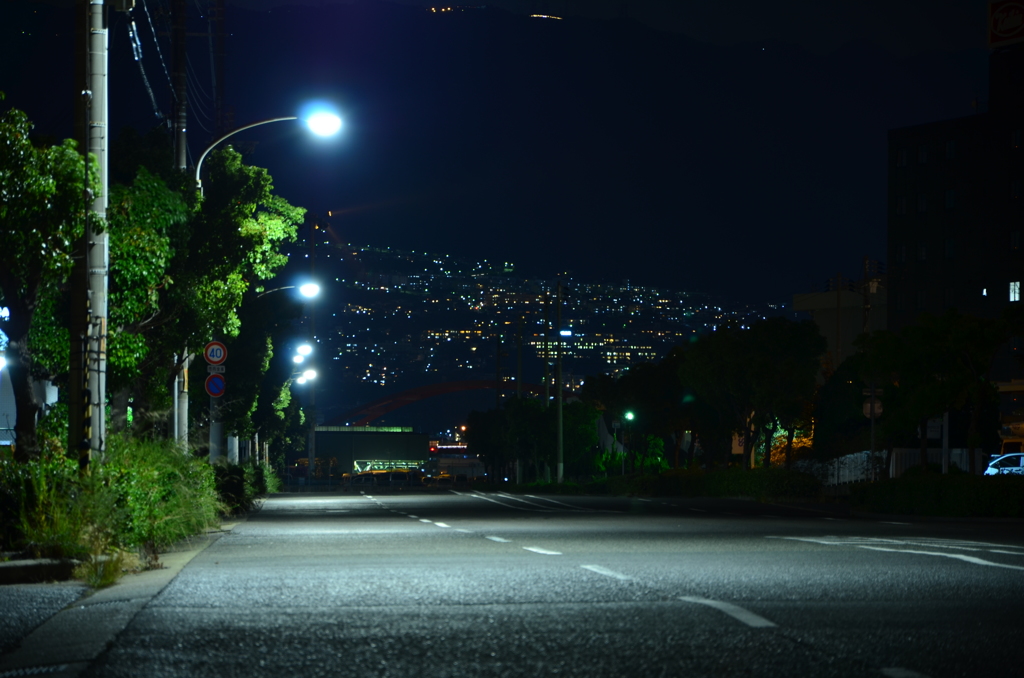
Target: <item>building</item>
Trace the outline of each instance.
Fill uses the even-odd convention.
[[[1024,147],[1021,142],[1024,125],[1024,24],[1020,4],[1004,1],[991,3],[992,25],[988,111],[971,116],[892,130],[888,142],[888,328],[896,332],[913,323],[921,313],[939,314],[949,309],[984,318],[997,318],[1008,305],[1021,303],[1021,283],[1024,279],[1024,250],[1021,233],[1024,228],[1024,198],[1021,185],[1024,178]],[[1021,375],[1009,348],[997,361],[995,378],[1002,382]]]
[[[881,264],[865,258],[863,278],[855,281],[839,275],[826,283],[824,291],[794,295],[792,310],[808,313],[827,342],[828,350],[823,366],[823,372],[827,374],[835,370],[841,362],[856,352],[855,341],[862,333],[887,329],[887,294],[886,275],[881,272]]]

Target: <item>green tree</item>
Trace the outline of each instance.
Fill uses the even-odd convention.
[[[37,375],[29,334],[39,309],[48,295],[55,295],[58,287],[66,282],[71,272],[75,246],[83,231],[86,206],[84,188],[97,189],[96,162],[89,162],[87,181],[85,164],[74,141],[68,139],[56,146],[37,148],[30,142],[31,123],[24,112],[10,108],[0,116],[0,305],[9,308],[9,318],[2,327],[7,339],[8,368],[15,396],[17,415],[15,427],[17,441],[15,457],[22,462],[38,456],[39,450],[36,432],[36,418],[40,407],[32,388],[32,381]]]

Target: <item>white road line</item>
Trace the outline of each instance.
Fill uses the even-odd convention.
[[[427,523],[431,523],[432,521],[428,519],[420,519],[419,518],[420,522]]]
[[[719,610],[747,625],[756,628],[767,628],[777,626],[774,623],[760,616],[741,607],[726,602],[691,596],[683,596],[681,600],[692,603],[706,605]]]
[[[552,512],[545,509],[532,509],[506,504],[504,503],[478,493],[472,493],[474,494],[464,495],[492,502],[497,504],[506,508],[514,508],[512,509],[532,512]]]
[[[450,528],[450,525],[447,524],[442,522],[435,522],[434,524],[439,527],[446,528]]]
[[[837,518],[831,517],[823,517],[821,518],[825,520],[836,521],[840,521],[842,520]]]
[[[929,678],[926,675],[912,670],[898,667],[882,668],[881,673],[888,678]]]
[[[458,491],[451,489],[453,490],[448,490],[451,492],[459,496],[465,496],[464,494]]]
[[[539,547],[522,547],[526,550],[536,553],[544,555],[562,555],[561,552],[547,550]]]
[[[408,517],[412,519],[418,519],[418,516],[412,514],[408,514],[407,518]]]
[[[592,512],[615,513],[622,513],[621,511],[602,509],[591,509],[575,506],[546,497],[541,497],[533,495],[524,495],[524,496],[543,501],[549,502],[563,506],[577,512]]]
[[[879,521],[884,524],[899,525],[903,526],[910,525],[912,524],[910,523],[905,522],[889,521]]]
[[[514,501],[520,502],[546,512],[551,512],[555,510],[550,507],[534,503],[518,497],[502,492],[498,492],[499,496]]]
[[[455,531],[463,533],[472,534],[472,531],[470,530],[458,528],[456,528]]]
[[[1024,566],[1009,565],[985,560],[971,556],[961,554],[936,552],[904,549],[894,549],[862,545],[858,545],[859,548],[880,551],[899,553],[905,553],[938,556],[961,560],[973,564],[1003,568],[1024,571]]]
[[[606,576],[618,579],[622,581],[631,581],[635,579],[625,574],[619,573],[599,565],[580,565],[581,568]]]
[[[494,536],[486,536],[485,538],[492,541],[500,543],[511,543],[511,541],[500,537]]]
[[[1019,556],[1024,555],[1022,552],[1008,551],[996,549],[989,549],[990,552],[995,553],[1006,554],[1011,555],[1015,555]]]

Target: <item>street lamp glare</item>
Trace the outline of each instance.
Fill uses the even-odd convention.
[[[296,355],[294,356],[293,357],[293,362],[297,364],[301,364],[304,360],[304,356],[302,355]]]
[[[627,411],[624,416],[627,420],[632,421],[634,418],[634,413],[631,411]]]
[[[308,344],[301,344],[296,350],[300,356],[307,356],[311,354],[313,350],[312,346]]]
[[[315,134],[322,136],[332,136],[338,132],[342,125],[342,121],[338,116],[331,113],[323,112],[318,112],[307,118],[306,122],[310,130]]]
[[[308,298],[312,298],[318,295],[320,290],[319,284],[312,283],[308,283],[299,287],[299,290],[302,295]]]
[[[296,379],[296,383],[297,383],[301,385],[306,383],[307,379],[301,376]]]
[[[4,369],[6,365],[6,358],[2,355],[0,355],[0,370]]]
[[[315,379],[317,375],[316,371],[312,369],[307,369],[302,375],[306,380],[310,380]]]

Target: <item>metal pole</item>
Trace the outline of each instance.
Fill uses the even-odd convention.
[[[311,417],[309,446],[309,473],[310,485],[312,486],[315,475],[317,413],[316,412],[316,386],[318,379],[314,378],[310,384],[310,413]],[[315,281],[315,246],[317,225],[314,217],[310,225],[310,279]],[[310,324],[309,338],[311,346],[315,346],[316,339],[315,330],[315,318],[313,302],[309,299],[307,306],[309,312]]]
[[[186,0],[172,0],[171,9],[172,28],[171,26],[173,87],[174,107],[173,122],[175,166],[183,171],[187,166],[187,144],[186,139],[187,105],[186,26]]]
[[[561,484],[564,480],[564,454],[563,409],[562,338],[561,334],[562,322],[562,285],[559,280],[557,288],[556,322],[558,334],[556,347],[557,353],[556,382],[557,434],[557,483]]]
[[[90,457],[102,459],[105,449],[106,355],[107,325],[107,292],[109,257],[109,244],[106,230],[96,233],[91,227],[87,236],[87,262],[90,315],[87,362],[89,366],[88,380],[91,409]],[[87,132],[88,152],[97,158],[99,167],[99,190],[93,201],[91,210],[99,224],[105,220],[108,201],[108,168],[107,139],[108,117],[107,65],[108,57],[108,38],[106,8],[103,0],[90,0],[89,12],[88,61],[88,83],[92,93]]]

